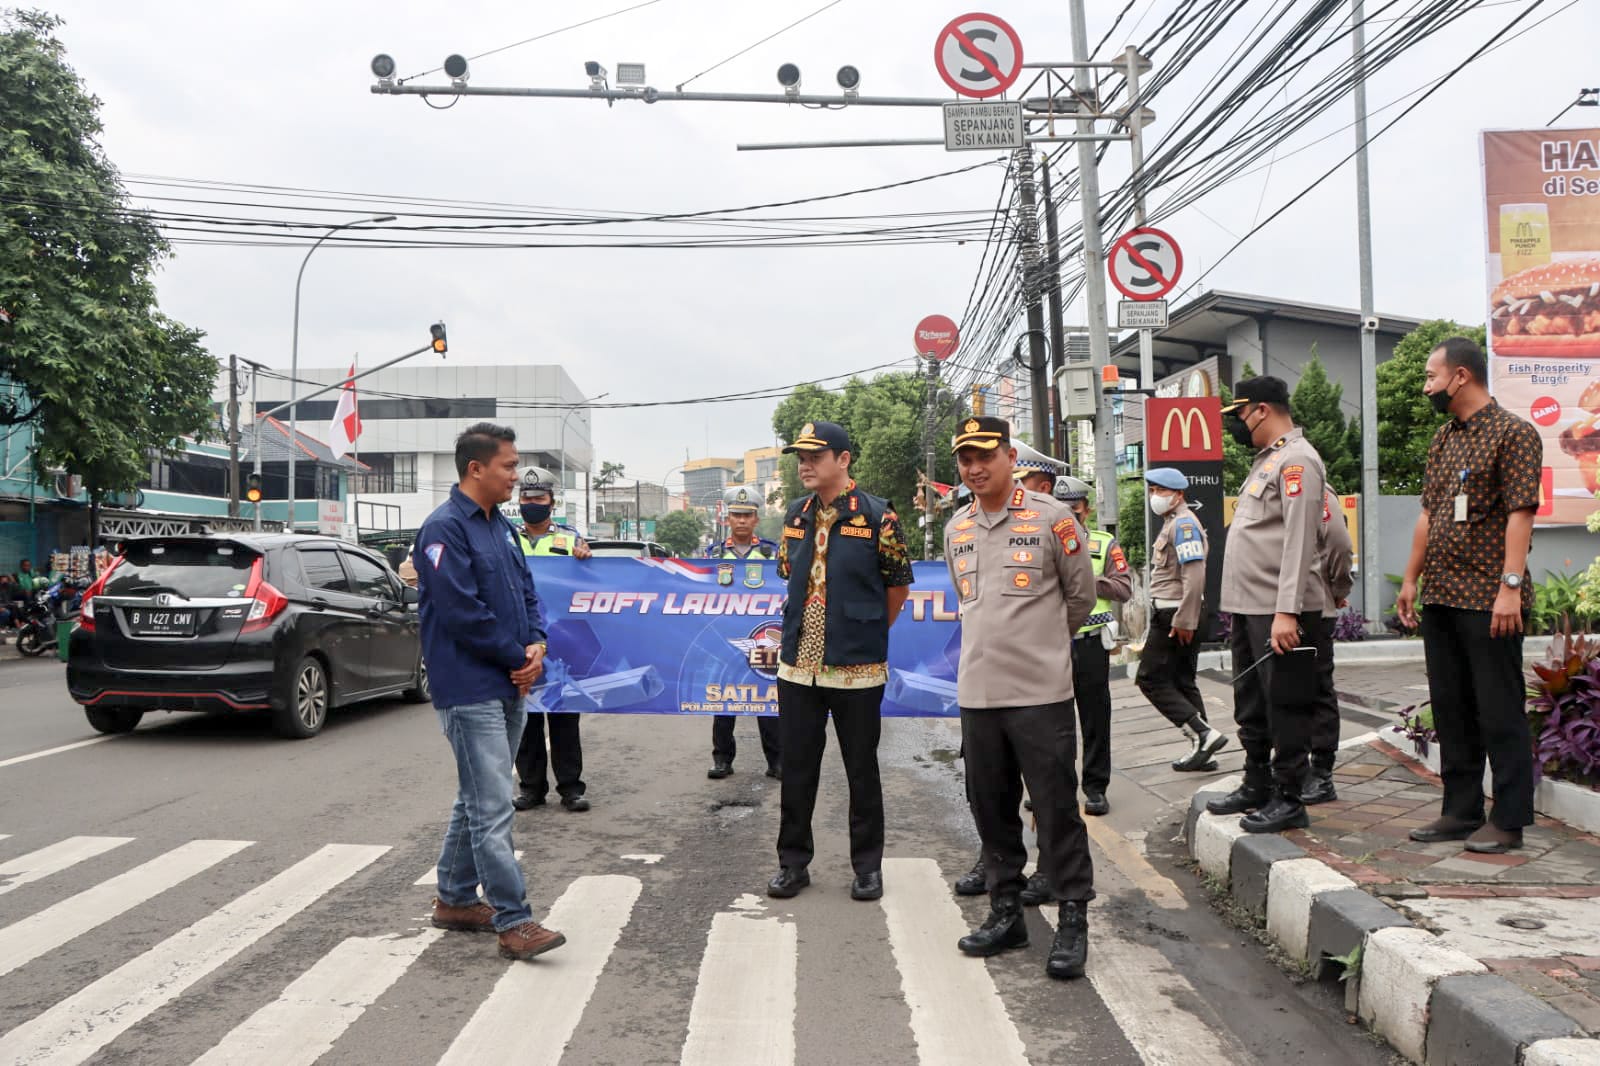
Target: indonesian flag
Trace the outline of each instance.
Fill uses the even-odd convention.
[[[329,428],[328,437],[330,447],[335,457],[341,457],[354,451],[362,426],[358,413],[356,395],[354,387],[354,363],[350,369],[350,376],[341,388],[335,413]]]

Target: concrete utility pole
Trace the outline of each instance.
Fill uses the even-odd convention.
[[[1041,164],[1047,241],[1046,252],[1048,259],[1048,303],[1050,322],[1050,380],[1055,381],[1065,362],[1065,341],[1060,286],[1060,245],[1049,161],[1046,155]],[[1064,462],[1070,458],[1068,423],[1058,402],[1059,398],[1054,388],[1049,393],[1054,415],[1055,435],[1052,448],[1045,450]]]
[[[236,519],[239,515],[241,493],[239,449],[239,399],[238,358],[236,354],[229,354],[229,398],[227,408],[229,452],[228,516]]]
[[[933,485],[935,473],[936,449],[935,433],[936,429],[935,411],[938,383],[938,360],[930,356],[927,360],[927,382],[924,427],[925,476],[923,522],[924,538],[924,560],[931,560],[933,556],[933,543],[934,521],[937,493]]]
[[[1369,630],[1381,633],[1381,568],[1379,562],[1379,527],[1378,416],[1376,389],[1376,325],[1372,263],[1371,211],[1367,143],[1368,138],[1364,51],[1364,0],[1352,0],[1352,43],[1355,73],[1354,98],[1356,113],[1355,134],[1357,142],[1356,167],[1360,304],[1361,460],[1361,527],[1359,564],[1362,581],[1364,615],[1371,619]]]
[[[1098,375],[1110,362],[1105,268],[1100,225],[1100,198],[1095,144],[1091,141],[1078,141],[1080,191],[1083,213],[1084,260],[1087,322],[1092,362]],[[1118,501],[1112,395],[1101,392],[1096,423],[1096,479],[1099,492],[1099,525],[1114,533],[1118,520]],[[1089,60],[1084,0],[1070,0],[1072,50],[1074,63],[1087,64]],[[1075,68],[1074,80],[1077,91],[1086,99],[1094,98],[1093,71],[1085,65]],[[1077,119],[1078,134],[1093,134],[1093,118]]]
[[[1045,344],[1043,311],[1040,301],[1040,259],[1033,152],[1026,147],[1014,152],[1021,209],[1017,232],[1023,295],[1027,312],[1028,365],[1032,414],[1031,444],[1047,455],[1053,450],[1050,431],[1048,360]]]

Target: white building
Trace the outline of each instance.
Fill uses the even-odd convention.
[[[371,470],[352,479],[349,517],[363,531],[416,529],[459,480],[454,465],[454,439],[472,423],[487,421],[513,427],[524,463],[538,464],[564,477],[562,506],[568,522],[584,530],[589,523],[589,477],[594,455],[589,410],[578,406],[586,397],[559,365],[463,365],[452,360],[441,365],[397,366],[356,382],[362,432],[357,443],[359,460]],[[325,441],[338,397],[332,392],[298,403],[299,431]],[[262,374],[256,382],[256,409],[265,412],[289,400],[289,382]],[[299,368],[300,381],[332,385],[348,374],[348,366]],[[247,371],[241,369],[241,433],[248,439],[251,382]],[[224,374],[216,396],[219,403],[226,400],[227,380]],[[317,390],[318,384],[300,384],[297,395]],[[287,410],[277,416],[287,424],[291,416]]]

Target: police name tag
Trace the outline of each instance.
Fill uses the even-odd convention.
[[[1465,523],[1468,519],[1468,497],[1464,493],[1456,495],[1453,499],[1454,513],[1454,521],[1458,523]]]

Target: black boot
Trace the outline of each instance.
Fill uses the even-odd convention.
[[[1222,798],[1209,801],[1206,810],[1217,815],[1240,814],[1267,804],[1272,798],[1269,769],[1266,764],[1247,760],[1244,770],[1243,783],[1235,790]]]
[[[1192,748],[1186,756],[1169,764],[1173,770],[1181,772],[1203,772],[1208,766],[1215,770],[1215,763],[1212,756],[1228,744],[1228,736],[1212,728],[1197,718],[1183,729],[1191,740]]]
[[[1087,953],[1087,927],[1086,902],[1063,902],[1059,907],[1057,932],[1048,956],[1045,970],[1048,976],[1058,979],[1072,979],[1082,977],[1085,972]]]
[[[970,871],[955,881],[954,890],[957,895],[966,896],[982,895],[987,891],[986,880],[986,872],[983,858],[981,854]]]
[[[1024,912],[1017,895],[1006,895],[993,900],[988,917],[980,928],[959,940],[958,947],[965,954],[980,957],[992,956],[1009,949],[1026,947],[1029,942]]]
[[[1301,788],[1300,803],[1307,805],[1312,805],[1335,801],[1338,797],[1333,780],[1332,767],[1325,769],[1313,766],[1310,770]]]
[[[1038,906],[1052,899],[1047,878],[1043,874],[1036,871],[1028,880],[1019,897],[1021,902],[1025,906]]]
[[[1310,825],[1309,814],[1299,799],[1281,793],[1274,796],[1269,803],[1250,814],[1245,815],[1240,822],[1241,828],[1251,833],[1277,833],[1292,828],[1303,828]]]

